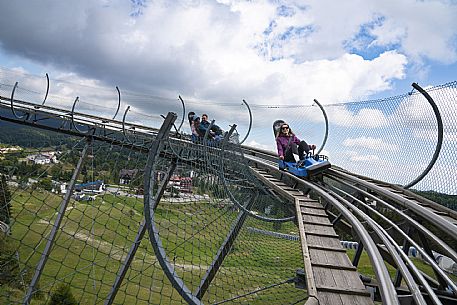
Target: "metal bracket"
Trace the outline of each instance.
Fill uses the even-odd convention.
[[[14,86],[12,91],[10,101],[11,99],[11,110],[14,116],[18,119],[28,118],[28,114],[23,114],[22,116],[18,116],[15,111],[14,108],[14,104],[13,106],[14,101],[14,97],[15,91],[18,85],[18,82],[16,82]]]
[[[248,137],[250,133],[252,126],[253,119],[252,117],[252,113],[250,108],[247,102],[243,99],[243,102],[246,106],[248,110],[249,114],[250,121],[249,124],[248,130],[245,136],[242,141],[239,142],[240,145],[243,144]]]
[[[323,149],[327,141],[328,135],[328,129],[329,131],[328,124],[328,118],[324,108],[323,107],[318,101],[317,99],[314,99],[314,102],[318,105],[322,112],[324,117],[326,129],[325,130],[325,135],[322,144],[321,144],[319,149],[316,153],[318,156]]]
[[[296,272],[296,276],[294,279],[295,288],[302,289],[307,289],[306,274],[304,270],[305,269],[297,269]]]
[[[95,131],[95,128],[90,128],[86,131],[83,131],[78,128],[74,120],[74,112],[76,104],[79,100],[79,96],[78,98],[77,96],[73,104],[71,112],[71,122],[74,129],[78,132],[85,135],[88,135],[91,130],[93,135]]]
[[[116,88],[118,95],[118,104],[116,112],[112,119],[113,120],[115,119],[119,111],[121,103],[121,96],[120,91],[117,85]]]
[[[427,100],[432,107],[433,111],[437,120],[438,130],[438,136],[436,148],[431,160],[426,169],[415,179],[411,182],[404,186],[405,190],[413,186],[419,182],[427,175],[434,165],[439,155],[442,146],[443,138],[443,124],[441,116],[438,107],[430,95],[422,88],[416,83],[413,83],[412,85],[414,89],[418,90]]]

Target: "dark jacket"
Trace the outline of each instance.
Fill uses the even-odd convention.
[[[210,122],[206,121],[204,121],[202,120],[199,125],[198,127],[198,131],[202,136],[205,135],[206,131],[208,128],[210,124]]]
[[[210,130],[209,137],[211,138],[215,136],[215,135],[222,136],[223,132],[223,131],[218,125],[214,124],[213,124]],[[201,121],[199,126],[198,128],[198,132],[203,136],[204,136],[211,123],[208,121]]]

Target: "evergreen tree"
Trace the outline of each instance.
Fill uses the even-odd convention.
[[[61,285],[57,287],[57,288],[52,295],[50,300],[49,305],[77,305],[77,302],[73,295],[72,295],[70,286],[69,285],[61,284]]]
[[[6,178],[4,175],[0,175],[0,221],[10,225],[11,205],[11,194],[8,187],[6,180]]]
[[[0,287],[5,284],[12,287],[21,288],[22,286],[20,281],[19,273],[19,264],[15,254],[16,254],[16,244],[10,240],[8,236],[0,232]]]

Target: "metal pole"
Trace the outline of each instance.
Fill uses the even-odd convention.
[[[35,288],[39,280],[51,251],[51,249],[54,243],[57,233],[59,229],[72,194],[78,176],[82,168],[83,163],[87,156],[88,149],[91,143],[91,139],[89,137],[86,144],[83,149],[82,153],[71,179],[66,193],[62,201],[59,209],[58,214],[51,231],[46,245],[39,262],[37,266],[33,277],[29,285],[28,290],[24,299],[24,304],[29,305]]]
[[[130,266],[143,238],[146,231],[146,221],[143,219],[138,230],[138,232],[126,258],[123,262],[120,270],[112,287],[110,292],[107,297],[104,304],[107,305],[111,305],[114,301],[115,297],[122,282]],[[154,204],[153,208],[155,209],[162,196],[171,177],[177,165],[176,159],[173,159],[171,165],[156,194],[154,198]]]
[[[359,241],[357,245],[357,249],[354,257],[352,261],[352,265],[356,267],[357,267],[361,257],[363,250],[363,243]]]
[[[18,116],[15,111],[14,108],[14,97],[15,91],[18,85],[18,82],[16,82],[13,88],[10,99],[11,106],[11,110],[14,116],[18,119],[22,119],[27,116],[26,120],[28,117],[28,113],[21,115],[23,116]]]
[[[134,143],[130,141],[126,134],[125,122],[126,116],[130,108],[130,106],[127,106],[127,107],[124,113],[122,123],[122,130],[124,137],[124,138],[128,143],[132,144]]]
[[[181,102],[183,110],[183,114],[181,122],[178,128],[177,127],[177,132],[179,132],[184,122],[185,114],[186,110],[185,108],[185,104],[183,100],[179,94],[179,97],[178,95],[179,99]]]
[[[400,287],[402,279],[402,275],[399,269],[397,269],[395,278],[394,282],[394,286],[396,287]],[[402,249],[405,254],[408,254],[411,245],[410,241],[406,238],[404,238]],[[414,229],[412,227],[408,226],[406,230],[406,234],[410,236],[412,235]]]
[[[234,243],[241,229],[248,214],[245,210],[240,210],[240,211],[236,219],[232,224],[231,229],[223,243],[219,249],[213,261],[210,266],[205,275],[202,279],[200,284],[195,293],[196,297],[201,300],[203,297],[209,286],[223,262],[225,258],[228,254]],[[258,192],[255,196],[252,196],[250,201],[246,204],[245,209],[248,210],[252,207],[258,196]]]
[[[118,104],[117,109],[112,119],[113,120],[115,119],[119,111],[121,103],[121,96],[120,91],[117,85],[116,88],[118,95]]]
[[[203,143],[206,147],[208,140],[206,139],[208,139],[210,131],[214,124],[215,120],[212,120],[210,124],[206,130],[205,134],[203,138]]]
[[[50,83],[48,73],[46,73],[47,86],[47,87],[46,91],[45,96],[41,105],[43,106],[45,103],[49,93]]]
[[[421,232],[418,232],[418,235],[421,242],[423,246],[424,251],[436,262],[438,263],[435,258],[435,256],[434,256],[429,243],[425,237]],[[448,285],[441,275],[437,273],[435,269],[433,269],[434,272],[442,289],[443,290],[444,290],[449,287]]]

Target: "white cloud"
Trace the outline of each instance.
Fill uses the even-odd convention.
[[[365,22],[372,17],[364,7],[362,17],[346,18],[343,14],[331,15],[320,2],[284,3],[292,13],[286,16],[279,16],[278,4],[271,2],[226,1],[221,3],[211,1],[187,2],[147,2],[139,17],[131,17],[127,6],[118,1],[111,1],[103,6],[89,1],[80,1],[76,6],[68,6],[50,1],[25,7],[19,2],[12,4],[2,4],[5,16],[25,21],[20,23],[2,19],[9,31],[0,33],[3,49],[43,62],[51,63],[55,66],[72,70],[80,75],[118,85],[122,88],[138,90],[151,90],[154,94],[173,95],[177,93],[204,99],[226,99],[243,97],[255,102],[266,102],[270,104],[293,103],[300,97],[320,97],[326,102],[379,92],[390,87],[392,79],[404,78],[404,68],[408,60],[401,53],[388,52],[370,60],[365,60],[359,56],[347,54],[342,43],[356,33],[361,22]],[[357,1],[338,6],[342,11],[356,8],[360,5]],[[309,36],[300,34],[288,35],[290,29],[309,32]],[[53,19],[53,24],[42,25],[42,19]],[[269,35],[265,34],[272,23],[277,24]],[[265,54],[276,53],[277,61]],[[258,46],[265,46],[264,54]],[[44,39],[34,39],[39,36]]]
[[[256,142],[258,141],[252,140],[250,140],[246,142],[246,145],[252,147],[264,150],[270,151],[274,151],[272,145],[267,145]]]
[[[355,151],[348,151],[344,153],[344,154],[348,156],[350,161],[358,162],[371,163],[375,163],[381,160],[379,156],[377,155],[370,154],[366,155],[363,155]]]
[[[379,138],[365,137],[364,135],[363,137],[355,138],[350,138],[346,139],[343,141],[343,145],[347,147],[354,147],[367,148],[372,150],[383,151],[394,151],[398,150],[398,145],[391,143],[386,143],[383,139]]]
[[[412,131],[413,136],[422,140],[437,141],[438,135],[438,126],[437,119],[432,107],[426,98],[417,91],[412,95],[407,95],[401,102],[399,106],[389,117],[390,124],[398,124],[399,121],[404,126],[408,126]],[[455,114],[456,116],[455,103],[457,100],[457,89],[453,86],[446,87],[435,90],[426,86],[422,86],[428,92],[436,105],[443,124],[444,137],[444,141],[457,141],[457,132],[455,129]]]
[[[377,7],[378,11],[385,19],[374,28],[371,33],[376,37],[374,43],[381,46],[395,44],[399,44],[400,49],[413,58],[417,59],[424,57],[445,63],[455,62],[457,59],[456,38],[457,20],[457,8],[456,4],[448,1],[417,1],[413,0],[399,1],[390,0],[384,1]]]
[[[340,107],[331,107],[327,108],[328,116],[330,121],[334,124],[341,126],[353,127],[372,128],[377,128],[385,126],[389,123],[387,119],[381,110],[377,109],[363,108],[356,112],[348,110],[347,107],[342,106]]]
[[[73,82],[79,83],[96,81],[93,86],[108,84],[107,92],[118,85],[122,92],[129,91],[174,98],[179,94],[186,98],[224,103],[240,102],[243,97],[252,104],[280,105],[285,104],[304,104],[316,98],[324,105],[371,95],[391,88],[394,81],[406,77],[406,68],[411,61],[422,56],[434,59],[440,56],[452,61],[456,48],[449,41],[456,33],[455,20],[449,17],[456,8],[443,2],[416,2],[409,0],[405,4],[391,1],[381,3],[355,0],[342,3],[331,1],[186,1],[149,1],[139,10],[141,14],[132,17],[130,4],[123,1],[106,1],[102,4],[91,1],[79,1],[71,6],[50,0],[31,4],[24,1],[7,2],[0,4],[4,17],[0,21],[0,44],[4,51],[19,55],[54,67],[56,71],[73,71]],[[334,122],[370,128],[384,126],[387,122],[384,114],[376,110],[367,109],[354,113],[347,111],[334,114]],[[351,53],[349,42],[360,43],[356,38],[363,26],[374,22],[369,34],[373,36],[372,46],[384,46],[383,50],[368,59]],[[129,101],[141,111],[151,112],[156,105],[133,99]],[[425,43],[416,37],[422,31],[433,34],[432,43]],[[438,22],[424,21],[424,12],[442,17]],[[81,95],[81,92],[56,92],[56,87],[51,87],[51,94]],[[224,109],[220,107],[213,115],[219,117],[224,115]],[[388,48],[393,44],[398,44],[397,52]],[[54,20],[44,24],[42,20]]]

